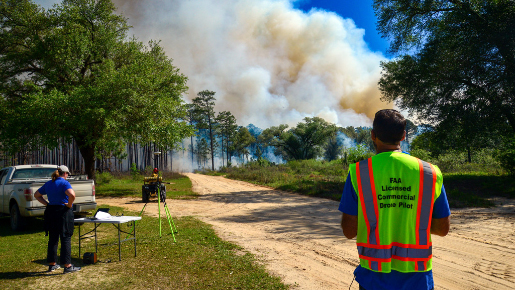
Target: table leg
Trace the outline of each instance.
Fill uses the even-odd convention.
[[[94,223],[95,239],[95,253],[99,252],[98,251],[97,240],[97,225],[98,224]]]
[[[135,220],[133,223],[134,242],[134,246],[135,256],[135,258],[137,254],[136,249],[136,235],[135,224]]]
[[[79,260],[81,256],[81,224],[79,224]]]
[[[121,261],[121,247],[120,232],[120,224],[117,225],[118,231],[118,238],[119,242],[118,240],[119,250],[119,261]]]

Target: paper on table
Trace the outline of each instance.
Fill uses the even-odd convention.
[[[95,216],[95,218],[100,219],[110,219],[112,217],[109,213],[102,211],[98,211]]]

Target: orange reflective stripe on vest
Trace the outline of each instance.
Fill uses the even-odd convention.
[[[437,177],[436,171],[430,163],[418,159],[420,176],[419,181],[419,192],[417,210],[417,217],[415,233],[416,239],[416,244],[405,244],[394,242],[388,245],[381,245],[379,235],[380,230],[378,226],[379,216],[378,202],[374,180],[372,162],[372,158],[356,163],[356,171],[357,185],[361,202],[361,208],[367,229],[367,243],[357,243],[358,251],[360,258],[368,260],[370,269],[377,271],[381,271],[381,262],[388,262],[392,259],[415,262],[415,271],[423,271],[427,269],[426,262],[432,258],[432,247],[430,239],[431,215],[432,215]]]

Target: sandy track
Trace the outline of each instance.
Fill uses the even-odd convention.
[[[353,278],[352,272],[358,263],[355,240],[345,240],[339,226],[341,215],[337,209],[338,202],[292,194],[229,179],[195,174],[186,174],[192,180],[193,190],[202,195],[196,200],[167,200],[173,216],[194,216],[212,225],[222,239],[237,243],[257,256],[266,265],[269,272],[279,276],[294,289],[347,289]],[[513,201],[497,200],[500,205],[494,209],[476,209],[453,211],[450,234],[443,238],[433,236],[434,252],[434,277],[437,289],[515,289],[515,207]],[[130,198],[112,199],[99,199],[97,203],[121,206],[140,211],[142,203]],[[157,203],[148,203],[145,214],[157,215]],[[359,289],[355,281],[351,289]]]

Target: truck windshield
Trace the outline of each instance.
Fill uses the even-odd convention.
[[[19,169],[15,171],[12,177],[14,179],[19,179],[38,178],[51,178],[52,173],[57,169],[53,168],[29,168],[27,169]]]

